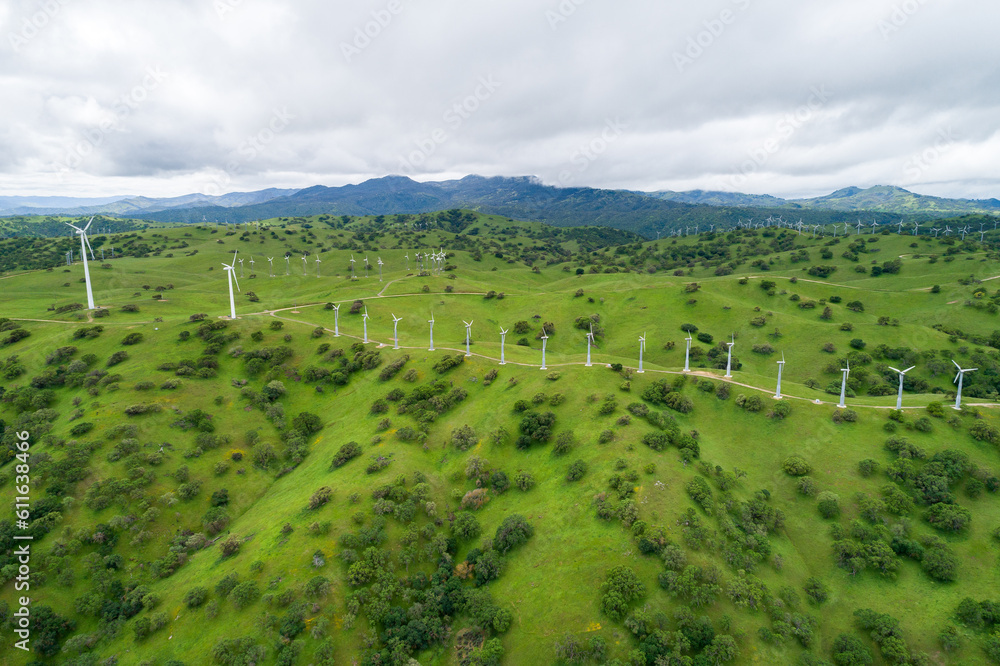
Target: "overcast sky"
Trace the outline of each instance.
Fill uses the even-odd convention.
[[[481,175],[536,175],[548,184],[656,190],[714,189],[809,197],[851,185],[891,184],[939,196],[1000,197],[1000,107],[1000,3],[965,0],[840,0],[832,3],[779,0],[353,0],[160,0],[150,3],[92,0],[0,0],[0,195],[173,195],[352,183],[396,172],[425,180]]]

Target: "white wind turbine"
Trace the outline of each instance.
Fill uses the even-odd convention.
[[[367,308],[365,306],[365,310],[363,316],[364,333],[364,337],[363,342],[368,344],[367,329],[367,323],[369,316],[367,312]]]
[[[239,290],[238,282],[235,277],[235,264],[238,250],[234,252],[234,258],[233,263],[228,265],[223,262],[224,269],[227,273],[228,279],[229,296],[231,309],[231,319],[236,320],[235,307],[235,303],[233,289],[233,284],[235,280],[237,290]]]
[[[366,254],[364,261],[365,274],[365,278],[369,277],[368,276],[369,268],[370,266],[368,257]]]
[[[686,341],[686,345],[685,360],[684,371],[685,373],[690,371],[689,364],[689,360],[690,352],[691,348],[692,338],[689,331],[689,336],[685,339]]]
[[[546,364],[546,345],[548,337],[546,333],[543,324],[543,329],[541,338],[542,342],[542,363],[540,369],[543,370],[547,369]]]
[[[591,322],[590,326],[590,330],[586,337],[587,337],[587,360],[585,366],[588,367],[592,367],[591,356],[591,346],[593,342],[594,338],[593,333],[593,326]]]
[[[955,404],[953,408],[956,410],[961,410],[961,398],[964,375],[967,372],[972,372],[978,369],[977,368],[965,369],[961,368],[953,359],[953,362],[958,370],[957,374],[953,382],[958,384]]]
[[[290,255],[286,253],[285,257],[286,261],[286,276],[290,275]]]
[[[244,265],[244,261],[241,257],[239,260],[239,262],[241,269],[241,277],[244,277],[244,270],[243,272]]]
[[[470,346],[471,340],[471,327],[474,321],[466,322],[462,321],[465,324],[467,333],[466,338],[466,352],[465,356],[467,357],[471,356]]]
[[[86,233],[92,223],[94,217],[92,216],[85,227],[82,229],[70,223],[65,223],[74,229],[76,234],[80,235],[81,243],[81,254],[83,261],[87,297],[88,305],[88,309],[92,310],[96,308],[93,297],[92,286],[87,258],[87,250],[89,243]]]
[[[394,321],[394,349],[399,349],[398,330],[398,323],[403,318],[396,318],[392,312],[391,315]]]
[[[785,361],[784,356],[782,351],[782,360],[777,362],[779,366],[778,370],[777,387],[775,397],[775,399],[781,399],[781,379],[783,368]]]
[[[500,365],[506,364],[504,353],[505,341],[505,337],[508,332],[509,331],[502,328],[500,328],[501,334],[501,352]]]
[[[433,329],[434,323],[433,312],[431,318],[428,322],[430,326],[430,340],[429,351],[435,351],[434,347],[433,338]]]
[[[896,409],[900,411],[902,404],[903,383],[905,374],[909,371],[913,369],[915,366],[910,367],[905,370],[899,370],[893,367],[889,366],[890,369],[898,373],[899,373],[899,385],[898,392]]]
[[[340,304],[334,305],[332,309],[334,310],[335,314],[335,324],[334,337],[339,337],[339,310]]]
[[[840,401],[837,406],[840,408],[845,408],[846,386],[849,374],[850,373],[849,360],[847,361],[847,367],[841,370],[843,374],[842,377],[842,384],[840,396]]]
[[[639,337],[639,364],[637,372],[639,374],[645,373],[642,368],[643,360],[643,354],[645,346],[646,341],[645,332],[644,335]]]
[[[731,342],[727,343],[728,350],[727,359],[727,364],[725,378],[731,378],[731,352],[734,345],[734,334]]]
[[[317,271],[317,276],[319,279],[320,275],[320,265],[321,261],[318,255],[317,256],[315,260]]]
[[[303,264],[303,275],[307,277],[307,257],[308,256],[304,255],[300,258],[302,258]]]
[[[349,263],[350,263],[351,277],[353,280],[355,277],[355,260],[352,253]]]
[[[409,271],[409,257],[408,252],[405,256],[406,262],[406,270]]]
[[[251,255],[249,263],[250,263],[251,270],[251,274],[253,277],[254,273],[254,267],[255,261]]]
[[[383,281],[382,276],[382,270],[383,262],[380,257],[378,257],[377,262],[379,269],[380,282],[382,282]]]

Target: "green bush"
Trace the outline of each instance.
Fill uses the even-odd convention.
[[[782,468],[785,473],[794,476],[804,476],[810,473],[812,469],[810,464],[801,457],[796,455],[792,455],[785,459],[782,464]]]

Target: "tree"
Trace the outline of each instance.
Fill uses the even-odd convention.
[[[949,504],[941,502],[933,505],[927,510],[924,517],[926,521],[939,530],[951,532],[960,532],[966,530],[971,520],[971,514],[968,509],[954,504]]]
[[[629,605],[632,601],[641,597],[645,594],[645,589],[643,584],[632,569],[623,565],[619,565],[610,570],[602,587],[601,607],[603,612],[616,621],[622,621],[628,612]]]
[[[257,644],[252,637],[245,637],[220,640],[213,648],[212,655],[214,662],[223,666],[246,666],[250,664],[259,663],[264,659],[266,652],[265,648]]]
[[[506,517],[496,531],[493,542],[494,548],[499,554],[505,554],[514,548],[526,543],[533,534],[533,529],[525,517],[519,514],[513,514]]]
[[[837,666],[870,666],[873,662],[873,658],[871,652],[862,643],[859,639],[848,634],[840,634],[834,641],[832,658]]]
[[[292,427],[304,436],[308,436],[320,431],[323,427],[323,422],[320,417],[312,413],[303,411],[293,418],[292,423]]]
[[[479,522],[475,515],[467,511],[457,513],[453,525],[453,532],[457,538],[467,541],[478,537],[481,532],[481,527]]]
[[[711,662],[718,665],[735,660],[738,654],[738,648],[734,639],[728,635],[717,635],[705,649],[703,653]]]
[[[261,393],[268,401],[273,402],[278,399],[286,393],[286,389],[282,381],[274,380],[267,384],[262,388]]]
[[[76,624],[73,620],[59,616],[48,606],[41,605],[32,609],[31,626],[32,631],[31,638],[36,652],[44,657],[53,656],[59,652],[59,643],[64,636],[74,630]]]

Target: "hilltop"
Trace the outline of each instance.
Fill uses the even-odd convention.
[[[283,217],[240,228],[201,225],[126,231],[92,239],[95,251],[113,244],[122,254],[90,264],[98,311],[82,310],[82,265],[62,262],[69,238],[31,239],[34,258],[25,260],[20,239],[0,241],[5,303],[0,328],[2,491],[13,493],[17,463],[30,465],[34,655],[4,653],[2,663],[128,664],[395,664],[662,663],[988,663],[1000,653],[992,612],[1000,565],[1000,418],[995,409],[1000,392],[1000,231],[962,239],[881,232],[835,237],[773,228],[644,240],[631,232],[599,227],[559,228],[470,211],[450,210],[420,215]],[[0,620],[9,625],[16,603],[11,555],[16,526],[0,520]],[[223,263],[238,253],[237,320],[230,320]],[[962,410],[954,410],[953,360],[976,371],[965,378]],[[418,263],[417,255],[442,248],[448,254],[440,272]],[[29,462],[14,460],[16,432],[31,431]],[[909,367],[902,411],[895,411],[896,367]],[[838,408],[841,369],[850,364],[846,410]],[[774,400],[778,363],[783,357],[782,400]],[[734,340],[731,378],[725,378],[727,340]],[[688,336],[692,337],[690,372],[682,372]],[[466,356],[465,322],[472,322],[471,355]],[[586,365],[590,327],[595,332],[591,366]],[[639,336],[647,341],[638,373]]]

